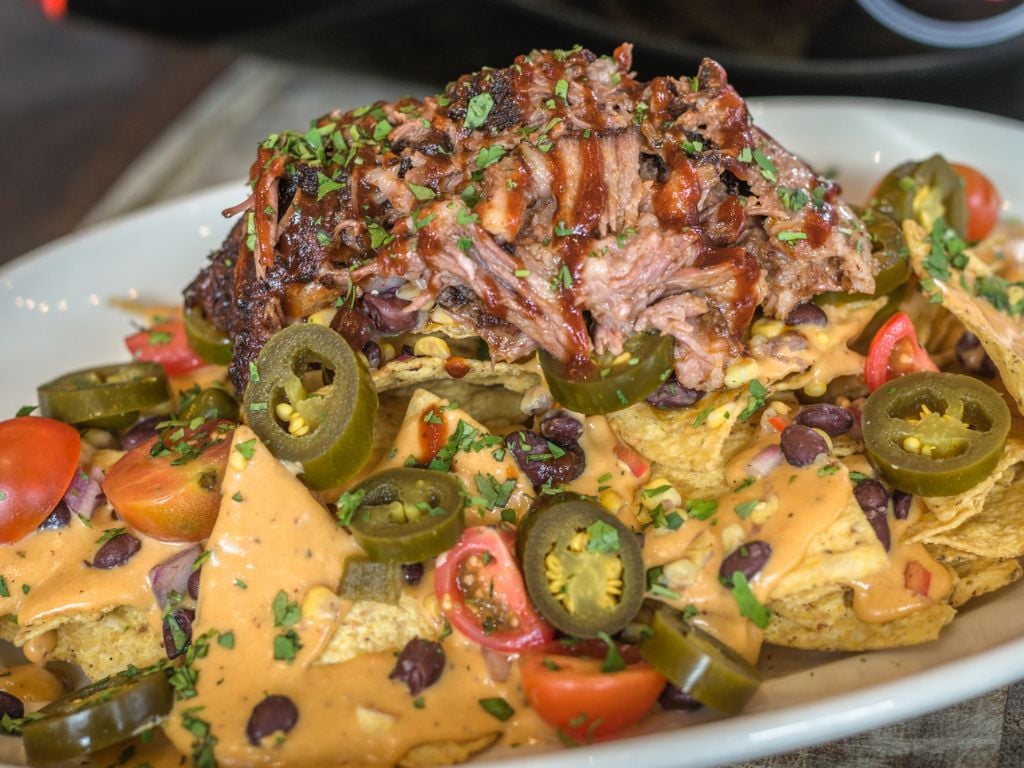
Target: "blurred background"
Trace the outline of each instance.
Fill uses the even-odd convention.
[[[336,106],[352,107],[371,99],[436,92],[452,78],[485,64],[499,66],[533,47],[568,47],[577,42],[603,53],[625,40],[635,43],[634,64],[640,76],[692,73],[703,54],[721,60],[742,95],[836,94],[891,97],[963,106],[1016,118],[1024,117],[1024,0],[651,0],[308,0],[292,4],[255,0],[4,0],[0,5],[0,124],[6,147],[0,211],[0,263],[84,224],[161,199],[245,175],[256,142],[273,130],[304,127],[309,119]]]

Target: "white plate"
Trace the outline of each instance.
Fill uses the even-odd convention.
[[[935,643],[915,648],[859,655],[800,654],[788,651],[768,651],[763,665],[769,678],[742,716],[586,748],[529,756],[530,768],[567,768],[586,762],[592,766],[644,765],[648,768],[714,765],[773,753],[835,738],[932,711],[1024,678],[1024,585],[1017,585],[964,610]],[[0,417],[13,414],[18,406],[35,402],[34,386],[67,370],[126,358],[121,338],[132,331],[128,316],[107,305],[112,296],[173,302],[229,228],[218,212],[246,196],[242,186],[232,184],[176,201],[52,243],[0,270]],[[1024,124],[958,110],[878,100],[789,98],[752,101],[755,119],[785,145],[821,170],[837,171],[850,200],[864,199],[872,183],[890,166],[937,151],[985,170],[1006,197],[1005,216],[1019,216],[1024,199]]]

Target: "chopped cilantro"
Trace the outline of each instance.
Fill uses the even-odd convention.
[[[6,579],[4,576],[0,575],[0,596],[5,598],[10,597],[10,593]]]
[[[348,525],[351,521],[352,516],[359,507],[366,493],[365,489],[360,489],[351,492],[347,491],[343,492],[336,502],[336,515],[340,525]]]
[[[317,174],[318,184],[316,200],[321,201],[326,195],[343,188],[346,185],[332,179],[323,173],[318,171]]]
[[[736,506],[735,509],[736,514],[742,519],[747,519],[760,502],[758,499],[751,499]]]
[[[759,168],[762,176],[767,180],[771,182],[776,181],[777,175],[777,169],[772,160],[759,149],[754,149],[752,155],[755,162]]]
[[[516,486],[516,479],[509,479],[501,483],[491,475],[479,473],[475,475],[475,483],[484,506],[492,509],[506,506]]]
[[[467,104],[467,110],[464,122],[464,127],[474,129],[483,126],[494,105],[493,97],[487,92],[483,92],[472,97]]]
[[[732,594],[739,608],[741,614],[752,621],[756,627],[763,629],[767,627],[771,618],[771,611],[759,602],[753,593],[745,576],[742,572],[736,571],[731,575],[732,589]]]
[[[220,633],[217,640],[218,644],[222,647],[229,650],[233,649],[235,645],[235,637],[233,632]]]
[[[429,187],[408,182],[407,183],[407,187],[413,195],[415,199],[422,202],[432,200],[437,196],[434,190]]]
[[[555,83],[554,94],[555,96],[567,102],[567,97],[569,85],[565,79],[560,79]]]
[[[717,511],[718,505],[718,501],[714,499],[692,499],[686,501],[685,506],[687,512],[690,517],[701,520],[707,519]]]
[[[503,697],[490,697],[477,700],[481,707],[489,714],[498,720],[504,722],[511,718],[516,712]]]
[[[848,473],[850,478],[855,484],[865,479],[868,479],[869,475],[858,471],[852,471]]]
[[[606,553],[618,552],[620,546],[619,533],[617,529],[601,520],[597,520],[585,529],[588,536],[587,550],[591,552]]]
[[[303,646],[297,634],[294,630],[289,630],[283,634],[275,636],[273,644],[274,656],[275,660],[282,660],[291,663],[295,658],[297,653]]]
[[[776,237],[779,241],[787,243],[804,240],[808,237],[806,233],[801,231],[790,231],[788,230],[779,232]]]
[[[301,610],[297,602],[288,601],[287,593],[282,589],[276,595],[272,603],[272,609],[274,617],[274,626],[281,627],[289,627],[295,625],[301,619]]]
[[[614,640],[605,632],[601,631],[596,635],[607,647],[607,653],[601,665],[601,672],[606,674],[618,672],[623,670],[627,667],[622,657]]]
[[[257,439],[253,438],[249,440],[235,445],[235,450],[246,459],[250,459],[253,457],[256,440]]]
[[[27,416],[37,410],[38,406],[25,405],[19,408],[16,413],[16,417],[20,417]]]
[[[479,152],[476,158],[476,165],[481,170],[485,169],[497,162],[505,155],[506,149],[498,144],[486,147],[482,147]]]
[[[751,149],[749,146],[744,146],[737,156],[738,162],[748,163],[752,162],[753,157]]]
[[[745,407],[739,416],[739,420],[746,420],[764,406],[767,394],[767,390],[759,380],[753,378],[748,385],[749,399]]]

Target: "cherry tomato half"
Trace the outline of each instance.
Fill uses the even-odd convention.
[[[620,656],[627,662],[625,668],[612,672],[601,672],[602,662],[608,649],[604,643],[589,641],[567,648],[559,643],[548,644],[543,653],[529,652],[521,657],[519,662],[525,697],[544,722],[558,728],[576,742],[587,742],[609,736],[636,722],[650,711],[666,683],[665,678],[626,646],[619,646]]]
[[[177,318],[159,323],[126,338],[125,342],[134,359],[139,360],[157,362],[163,365],[169,376],[181,376],[206,364],[194,353],[189,345],[183,321]]]
[[[997,223],[1001,201],[1000,195],[994,185],[984,174],[969,166],[954,163],[950,166],[964,181],[964,190],[967,202],[968,220],[966,239],[972,243],[985,238],[991,233]]]
[[[938,371],[938,368],[918,342],[913,324],[908,315],[898,311],[881,326],[871,342],[865,364],[865,379],[869,390],[873,392],[885,382],[907,374],[922,371]]]
[[[172,427],[163,434],[132,449],[110,468],[102,485],[108,500],[118,514],[128,525],[150,537],[166,541],[196,542],[208,537],[215,523],[221,499],[220,487],[228,459],[231,431],[236,425],[223,421],[205,423],[196,430]]]
[[[24,416],[0,422],[0,543],[10,543],[18,540],[34,530],[53,510],[66,492],[77,469],[81,445],[77,430],[61,422],[44,417]]]
[[[435,593],[449,622],[466,637],[483,646],[508,653],[543,644],[551,640],[555,632],[535,611],[529,602],[520,570],[513,556],[515,541],[512,535],[489,527],[479,526],[468,528],[455,546],[436,559]]]

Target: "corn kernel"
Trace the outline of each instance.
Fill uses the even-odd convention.
[[[308,428],[304,418],[297,412],[293,412],[289,418],[288,423],[288,432],[293,435],[297,435],[305,426],[308,433]]]
[[[804,387],[804,393],[810,397],[819,397],[824,396],[827,390],[827,386],[824,382],[816,381],[812,381]]]
[[[653,509],[660,504],[671,509],[682,505],[682,499],[680,493],[671,484],[669,480],[663,477],[650,480],[644,487],[640,499],[643,506],[648,509]]]
[[[819,345],[826,346],[830,343],[831,337],[829,333],[822,331],[820,331],[815,334],[815,337]]]
[[[769,409],[773,411],[774,414],[784,416],[792,412],[792,407],[783,401],[775,400],[769,405]]]
[[[691,585],[696,581],[698,574],[698,569],[695,563],[687,558],[682,558],[664,565],[663,575],[671,588],[678,589],[682,589]]]
[[[429,320],[437,325],[446,326],[450,326],[455,325],[455,321],[449,313],[444,310],[439,308],[434,308],[429,315]]]
[[[386,734],[395,725],[397,718],[391,714],[377,710],[362,706],[357,706],[356,711],[356,721],[360,729],[368,735],[379,736]]]
[[[329,326],[337,312],[337,308],[331,307],[316,312],[310,315],[307,322],[324,326]]]
[[[731,552],[739,547],[745,541],[746,535],[744,528],[740,524],[733,523],[723,528],[721,532],[721,540],[725,552]]]
[[[821,436],[824,440],[826,444],[828,452],[831,453],[834,447],[834,445],[831,436],[823,430],[816,428],[812,429]]]
[[[407,301],[410,301],[416,298],[422,293],[422,289],[416,284],[411,282],[407,282],[395,291],[395,296],[400,299]]]
[[[727,423],[731,415],[730,406],[725,405],[717,407],[711,411],[706,418],[705,423],[709,428],[714,429],[720,428]]]
[[[309,589],[303,598],[301,609],[302,618],[325,622],[332,622],[337,615],[339,606],[339,600],[337,595],[327,587],[322,585],[318,585]]]
[[[281,402],[275,406],[275,416],[282,421],[287,422],[295,412],[293,407],[289,403]]]
[[[623,498],[613,490],[609,489],[602,492],[599,497],[599,502],[612,513],[618,512],[624,502]]]
[[[770,494],[766,499],[757,505],[751,512],[748,519],[752,525],[762,525],[778,511],[779,507],[778,497],[774,494]]]
[[[921,442],[917,437],[909,436],[903,440],[902,445],[904,450],[910,453],[919,454],[922,447]]]
[[[394,359],[397,353],[394,346],[390,343],[384,342],[379,345],[381,354],[382,361],[386,363]]]
[[[772,319],[762,318],[753,324],[751,328],[751,334],[756,336],[758,335],[768,339],[772,339],[778,337],[783,331],[785,327],[781,321]]]
[[[82,437],[84,441],[96,448],[113,448],[117,447],[118,443],[110,432],[103,430],[90,428],[85,430]]]
[[[612,364],[616,366],[623,365],[627,363],[631,359],[631,355],[628,351],[624,351],[613,359]]]
[[[429,336],[425,336],[420,338],[416,341],[413,349],[416,356],[424,356],[442,359],[446,359],[452,354],[449,345],[444,340],[437,337]]]
[[[759,371],[759,367],[756,361],[751,358],[746,358],[728,366],[725,371],[724,382],[727,387],[733,389],[740,388],[758,376]]]
[[[235,450],[233,450],[229,455],[229,465],[235,470],[241,472],[248,466],[248,460],[242,454]]]

